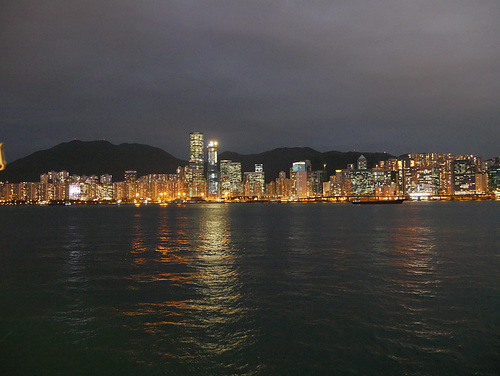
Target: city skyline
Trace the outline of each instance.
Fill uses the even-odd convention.
[[[277,178],[266,183],[264,163],[254,163],[254,171],[243,171],[241,162],[218,158],[218,141],[212,139],[205,144],[204,133],[192,131],[189,135],[189,163],[184,166],[179,165],[174,173],[156,173],[139,176],[136,170],[125,170],[123,181],[117,181],[109,174],[84,176],[72,175],[67,171],[49,171],[40,175],[40,182],[9,183],[0,181],[0,202],[6,204],[23,202],[47,204],[76,202],[141,203],[195,202],[250,201],[259,200],[360,202],[360,197],[375,199],[375,202],[400,202],[404,199],[420,200],[481,199],[498,199],[500,192],[500,158],[485,161],[474,155],[457,155],[433,153],[415,154],[381,160],[373,168],[369,168],[367,158],[361,154],[355,164],[350,163],[329,176],[325,163],[320,170],[314,170],[310,160],[294,161],[288,169],[289,178],[285,168]]]
[[[64,2],[54,0],[41,3],[19,1],[6,3],[0,16],[0,47],[5,51],[0,68],[0,125],[8,162],[58,143],[73,139],[91,140],[108,139],[118,143],[133,142],[152,145],[188,160],[183,133],[195,128],[244,155],[282,147],[308,146],[320,151],[341,150],[385,151],[395,155],[432,152],[479,155],[485,158],[497,156],[500,136],[498,100],[500,92],[500,51],[498,47],[500,3],[494,1],[460,2],[449,0],[415,2],[390,0],[375,4],[316,1],[312,3],[288,2],[181,2],[171,1],[121,4],[86,1]]]

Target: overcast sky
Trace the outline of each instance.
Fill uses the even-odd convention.
[[[10,161],[73,139],[90,140],[106,139],[113,143],[136,142],[159,147],[180,158],[188,159],[189,131],[199,131],[219,141],[220,149],[246,153],[262,152],[278,147],[309,146],[320,151],[386,151],[393,154],[412,152],[446,152],[478,155],[487,158],[500,155],[500,0],[344,0],[305,1],[282,0],[183,0],[179,1],[157,0],[48,0],[44,1],[4,0],[0,6],[0,138]]]

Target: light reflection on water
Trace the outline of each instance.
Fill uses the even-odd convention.
[[[159,355],[171,360],[182,360],[198,358],[202,355],[212,357],[238,350],[251,336],[248,330],[232,330],[227,328],[242,327],[247,310],[240,305],[239,275],[235,262],[235,251],[232,247],[227,205],[208,205],[203,210],[195,212],[193,216],[176,216],[172,219],[166,209],[157,217],[158,227],[157,231],[152,231],[150,218],[143,214],[135,214],[134,219],[131,249],[136,272],[131,278],[130,289],[135,291],[142,297],[137,305],[123,314],[127,316],[142,316],[140,321],[134,321],[129,327],[141,336],[145,334],[152,337],[153,349]],[[137,354],[140,358],[144,354]]]
[[[388,231],[385,247],[389,257],[388,264],[390,272],[385,279],[388,291],[387,299],[394,299],[395,304],[387,304],[392,310],[390,316],[394,319],[378,326],[381,330],[378,338],[388,344],[392,344],[391,349],[387,352],[387,356],[402,365],[418,368],[418,363],[413,362],[415,352],[430,355],[440,352],[452,353],[451,348],[440,345],[452,340],[452,329],[432,311],[434,304],[429,300],[439,300],[442,296],[438,256],[435,251],[437,234],[432,222],[417,215],[409,217],[399,218],[395,226]]]
[[[251,375],[284,374],[323,374],[494,375],[499,368],[500,346],[498,312],[500,308],[499,256],[500,240],[494,224],[498,214],[496,203],[405,204],[401,206],[359,207],[348,205],[269,204],[158,206],[135,207],[7,208],[10,219],[0,243],[0,349],[5,356],[0,363],[0,374],[47,374],[72,374],[77,364],[81,374],[114,374],[94,370],[113,370],[120,374],[246,374]],[[34,367],[23,373],[16,370],[30,365]],[[8,225],[25,222],[22,226]]]
[[[78,216],[70,215],[67,220],[66,224],[66,228],[63,232],[66,238],[63,248],[66,255],[64,262],[63,274],[60,277],[60,283],[63,289],[61,292],[64,302],[63,309],[54,314],[54,320],[59,321],[66,324],[70,340],[77,342],[83,341],[96,334],[96,330],[92,326],[94,319],[94,309],[88,305],[88,280],[86,266],[89,251],[85,231]]]

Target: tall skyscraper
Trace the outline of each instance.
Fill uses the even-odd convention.
[[[217,141],[210,140],[208,144],[207,150],[208,154],[207,179],[208,187],[208,196],[211,198],[217,198],[219,195],[219,176],[217,166],[218,154],[218,145]]]
[[[310,170],[310,161],[301,161],[299,162],[294,162],[292,166],[291,178],[293,185],[293,196],[300,199],[308,197],[307,190],[307,184],[308,170]]]
[[[130,171],[125,171],[125,200],[131,202],[135,200],[136,198],[136,189],[137,171],[133,170],[128,170]]]
[[[192,132],[190,135],[190,154],[189,165],[192,170],[201,170],[203,173],[204,167],[204,137],[203,133],[196,132]]]
[[[203,133],[193,132],[190,135],[190,149],[189,172],[188,178],[189,180],[189,197],[201,197],[205,195],[204,163],[204,137]]]
[[[231,161],[229,160],[221,160],[220,163],[220,183],[221,197],[226,198],[230,198],[231,196],[231,190],[230,171],[230,167]]]
[[[241,162],[233,162],[230,160],[220,160],[220,170],[221,176],[220,180],[221,186],[221,196],[226,199],[236,197],[242,194]]]
[[[241,196],[243,192],[242,191],[242,172],[241,163],[239,162],[231,162],[229,165],[229,174],[231,191],[231,195],[232,197]]]

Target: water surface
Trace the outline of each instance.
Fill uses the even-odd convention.
[[[215,204],[156,206],[0,207],[0,374],[75,375],[170,375],[174,374],[215,375],[314,375],[500,375],[500,237],[498,232],[499,202],[436,202],[381,206],[357,206],[344,204]]]

